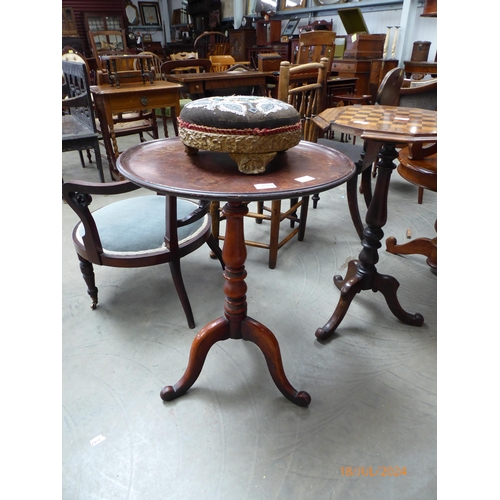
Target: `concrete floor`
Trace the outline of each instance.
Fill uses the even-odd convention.
[[[186,368],[191,343],[199,328],[223,314],[223,278],[217,262],[210,259],[208,247],[202,247],[181,262],[197,328],[189,330],[167,267],[133,270],[95,267],[100,303],[93,312],[70,237],[77,218],[67,205],[62,204],[62,354],[62,499],[173,499],[294,499],[432,499],[437,497],[436,364],[437,340],[436,275],[430,271],[423,256],[397,256],[380,249],[379,272],[395,276],[401,284],[397,295],[404,309],[425,317],[423,327],[405,326],[391,314],[381,293],[363,292],[356,297],[333,339],[320,344],[313,333],[328,320],[338,302],[339,292],[332,282],[333,274],[345,274],[347,263],[358,256],[361,246],[348,215],[345,186],[322,194],[318,209],[309,211],[305,240],[288,242],[279,252],[277,269],[268,269],[266,250],[247,248],[248,314],[267,326],[277,336],[287,377],[297,390],[308,390],[313,400],[308,408],[299,408],[283,397],[273,383],[261,352],[251,343],[230,340],[216,344],[209,353],[201,375],[186,395],[166,404],[158,395],[163,386],[177,382]],[[437,209],[436,194],[426,191],[423,205],[417,205],[417,189],[394,173],[391,181],[388,220],[383,233],[404,242],[408,228],[414,237],[433,237]],[[63,178],[99,181],[95,165],[82,170],[77,152],[62,154]],[[265,240],[268,228],[247,220],[246,237]],[[94,197],[96,207],[108,202],[110,197]],[[137,138],[122,139],[123,148],[138,142]]]

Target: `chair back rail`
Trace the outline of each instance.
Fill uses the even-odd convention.
[[[311,31],[301,33],[299,37],[299,48],[298,50],[296,64],[305,64],[311,62],[320,62],[321,58],[325,57],[328,59],[327,66],[327,70],[331,72],[331,67],[335,51],[335,43],[336,33],[331,31]]]
[[[328,58],[321,58],[321,62],[314,62],[296,66],[292,66],[289,61],[282,61],[280,65],[280,73],[278,85],[278,99],[293,105],[299,113],[301,119],[303,139],[312,142],[316,142],[318,137],[318,127],[311,121],[314,117],[323,111],[325,101],[324,97],[326,86]],[[302,83],[299,76],[303,75],[310,79],[311,74],[316,74],[316,83]]]

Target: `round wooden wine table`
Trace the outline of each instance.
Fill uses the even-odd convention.
[[[329,190],[344,183],[354,175],[355,167],[351,160],[339,152],[320,145],[302,141],[296,146],[276,156],[268,165],[268,170],[265,174],[249,175],[239,172],[236,164],[228,154],[202,151],[195,155],[186,155],[184,145],[176,138],[146,142],[128,149],[118,158],[117,167],[122,175],[138,185],[157,192],[180,197],[209,200],[227,201],[222,210],[227,222],[223,251],[225,284],[223,288],[225,296],[224,313],[199,331],[192,344],[187,368],[181,379],[175,385],[163,387],[160,396],[166,402],[185,394],[198,378],[209,350],[217,342],[231,338],[251,341],[257,345],[264,355],[271,375],[277,387],[286,398],[300,406],[308,406],[311,399],[307,392],[295,390],[285,375],[278,343],[275,336],[268,328],[247,315],[245,271],[246,250],[243,219],[248,211],[247,204],[252,201],[295,198]]]

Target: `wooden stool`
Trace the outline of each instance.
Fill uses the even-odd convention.
[[[413,144],[403,149],[399,153],[399,165],[397,169],[399,173],[404,179],[420,188],[428,189],[437,193],[437,143],[426,147],[422,147],[422,144]],[[432,239],[426,238],[419,238],[404,244],[398,245],[396,238],[390,236],[386,241],[386,248],[388,252],[395,254],[419,254],[427,257],[427,263],[432,269],[437,269],[437,237]],[[434,226],[437,232],[437,220]]]

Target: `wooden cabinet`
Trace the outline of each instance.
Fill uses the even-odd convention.
[[[281,36],[281,20],[258,20],[256,23],[256,28],[257,46],[266,46],[272,44],[276,42],[280,42]]]
[[[398,66],[398,60],[389,60],[375,59],[371,60],[365,59],[360,60],[352,59],[342,59],[338,60],[334,60],[331,67],[332,75],[336,75],[342,77],[354,77],[358,78],[356,86],[356,94],[373,94],[373,90],[376,89],[387,72]]]
[[[258,68],[258,54],[266,53],[270,53],[274,52],[279,54],[283,60],[289,60],[290,55],[289,46],[289,42],[285,43],[275,43],[270,45],[257,47],[252,47],[247,50],[247,60],[250,61],[251,66],[256,69]]]
[[[78,31],[73,9],[72,7],[62,7],[62,37],[78,37]]]
[[[205,31],[217,31],[220,29],[221,19],[221,1],[205,0],[188,0],[187,7],[187,14],[191,17],[194,33],[197,36]]]
[[[241,61],[247,61],[248,54],[246,50],[252,47],[256,44],[256,32],[253,28],[251,29],[245,29],[229,30],[229,40],[231,44],[231,54],[234,58],[236,62]]]

